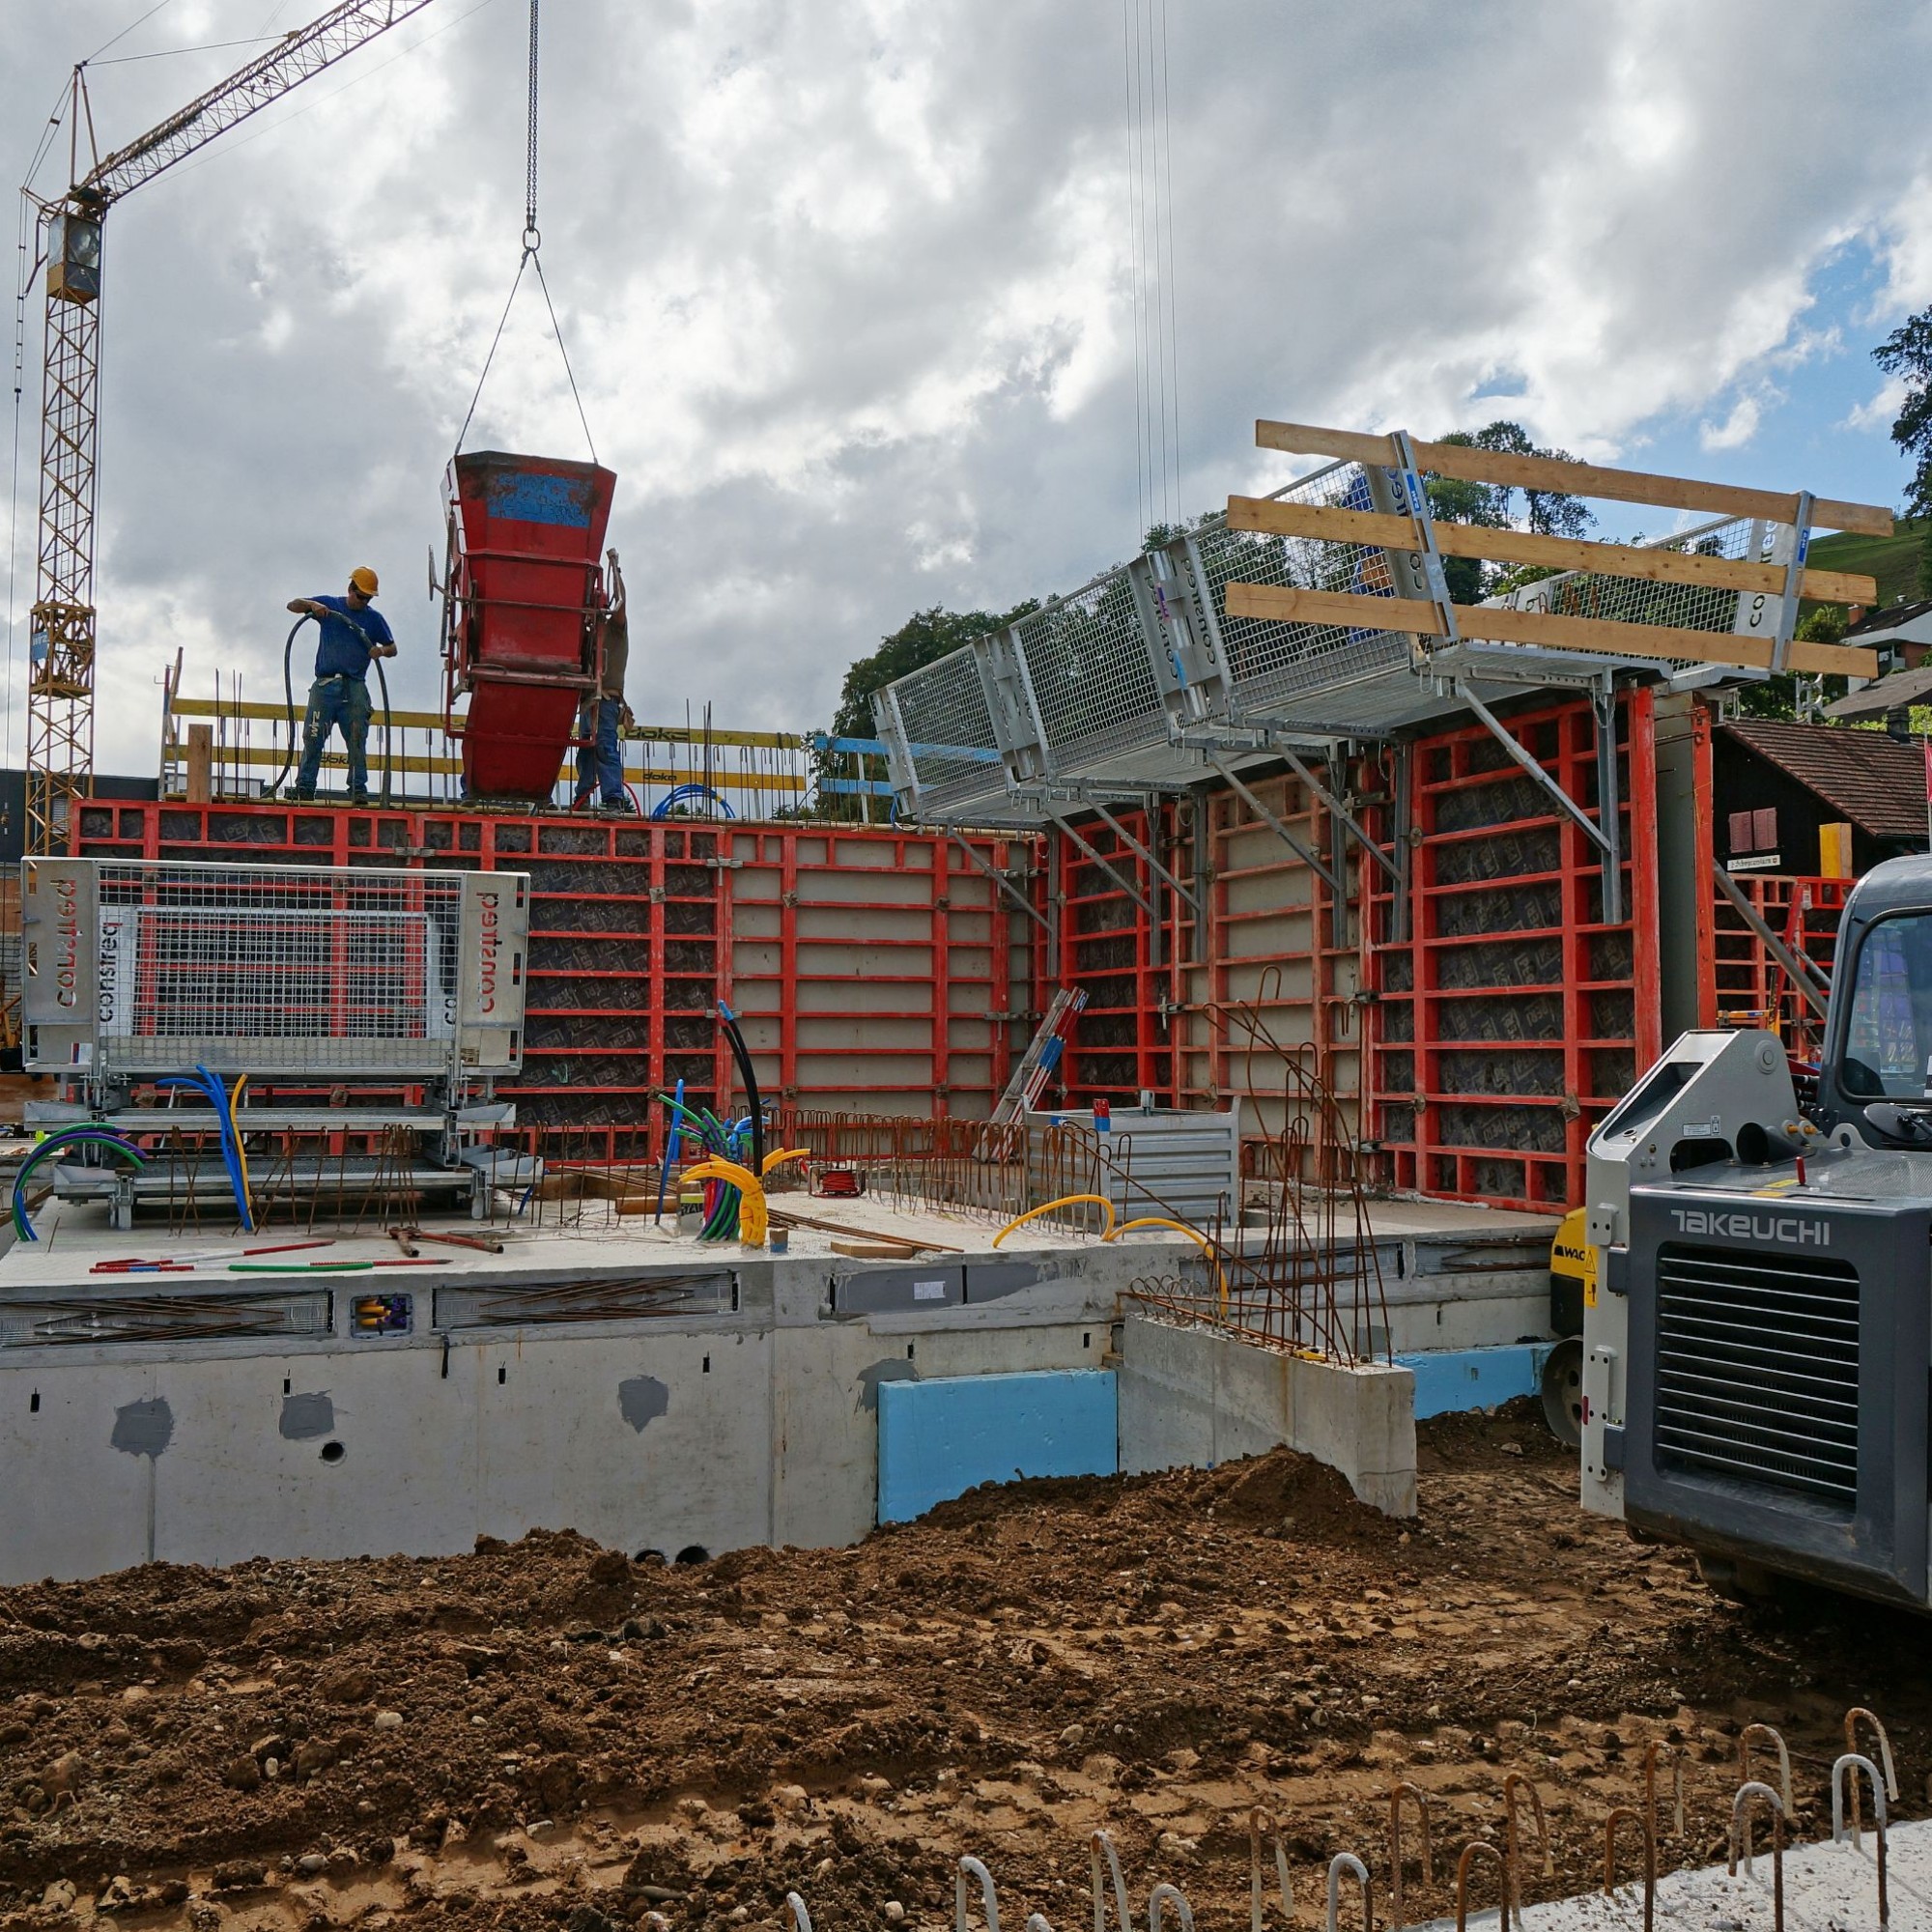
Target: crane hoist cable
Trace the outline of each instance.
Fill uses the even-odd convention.
[[[522,250],[515,276],[454,448],[460,453],[526,268],[533,268],[593,464],[597,462],[596,448],[539,256],[542,239],[538,221],[539,48],[539,0],[530,0],[528,63],[526,199]]]

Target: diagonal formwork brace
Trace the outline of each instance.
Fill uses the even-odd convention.
[[[1338,794],[1317,777],[1304,761],[1292,751],[1282,746],[1280,754],[1302,781],[1399,886],[1403,875],[1396,861],[1368,834]]]
[[[1096,866],[1154,922],[1158,923],[1158,914],[1150,897],[1124,877],[1080,834],[1067,817],[1049,801],[1042,806],[1045,812],[1091,862]]]
[[[1234,772],[1224,761],[1210,755],[1210,762],[1226,782],[1271,830],[1307,865],[1326,882],[1339,901],[1347,901],[1348,890],[1341,876],[1314,850],[1293,834]]]
[[[1022,912],[1044,929],[1049,925],[1047,920],[1008,878],[978,853],[956,828],[949,825],[946,829],[950,840],[956,845],[974,867],[1002,892]]]
[[[1151,849],[1135,838],[1117,818],[1096,801],[1091,801],[1092,808],[1141,859],[1187,903],[1198,919],[1201,915],[1201,906],[1193,892],[1156,859]]]
[[[1614,843],[1510,731],[1462,679],[1456,685],[1457,695],[1517,763],[1549,795],[1564,814],[1577,824],[1608,859],[1617,857]]]

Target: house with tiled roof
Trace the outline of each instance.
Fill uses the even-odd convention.
[[[1883,859],[1928,851],[1927,769],[1922,740],[1872,729],[1740,718],[1718,725],[1712,734],[1716,860],[1729,870],[1810,874],[1820,872],[1820,831],[1829,824],[1851,825],[1853,870],[1859,874]]]

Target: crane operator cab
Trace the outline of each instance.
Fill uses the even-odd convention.
[[[1816,1098],[1801,1111],[1781,1042],[1768,1032],[1687,1032],[1589,1139],[1584,1226],[1598,1264],[1584,1282],[1581,1493],[1583,1507],[1693,1549],[1718,1587],[1749,1593],[1782,1573],[1918,1608],[1932,1607],[1928,1573],[1928,1385],[1932,1368],[1932,860],[1914,858],[1880,865],[1855,887],[1841,920]]]

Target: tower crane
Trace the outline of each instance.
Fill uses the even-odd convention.
[[[26,851],[39,855],[65,842],[69,813],[88,790],[92,775],[97,629],[93,591],[103,220],[113,204],[428,4],[431,0],[341,0],[132,142],[102,157],[95,150],[84,62],[74,70],[70,109],[71,186],[52,200],[32,195],[44,237],[45,291],[43,425],[36,602],[32,606],[28,724]],[[79,142],[84,128],[93,165],[82,175]]]

